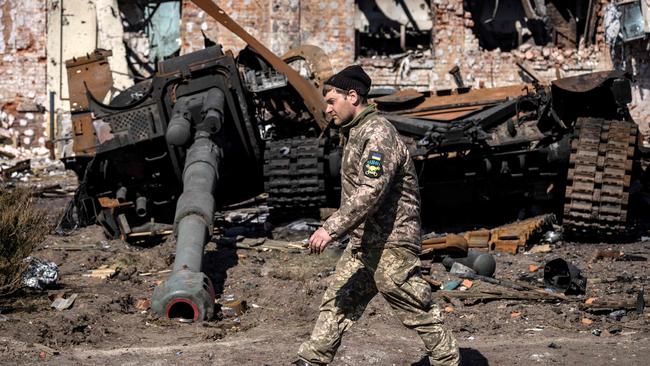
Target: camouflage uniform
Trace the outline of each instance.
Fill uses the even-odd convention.
[[[454,336],[443,327],[439,308],[432,300],[430,285],[422,277],[420,270],[420,201],[416,172],[407,148],[392,125],[384,118],[377,115],[374,106],[370,106],[350,123],[349,139],[345,147],[341,168],[342,182],[341,207],[322,226],[335,240],[350,232],[350,242],[339,261],[334,275],[321,303],[319,317],[310,338],[301,345],[297,356],[314,364],[326,364],[331,362],[340,344],[342,335],[362,314],[370,300],[380,292],[406,327],[416,330],[424,342],[434,365],[457,365],[459,361],[458,347]]]

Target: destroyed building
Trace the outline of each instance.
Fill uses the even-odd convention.
[[[336,161],[337,132],[323,128],[324,119],[313,111],[321,93],[302,93],[296,85],[309,82],[294,70],[284,75],[261,46],[249,48],[254,36],[285,61],[299,45],[308,54],[312,43],[324,48],[335,71],[350,63],[361,63],[373,76],[378,107],[409,143],[417,168],[432,163],[420,180],[442,216],[450,216],[443,203],[473,212],[482,204],[469,190],[490,185],[515,198],[490,200],[494,204],[539,209],[538,202],[552,201],[564,216],[563,228],[550,213],[492,228],[445,234],[434,231],[422,236],[422,270],[459,341],[463,358],[469,365],[537,363],[645,364],[642,353],[650,347],[647,311],[647,226],[636,243],[617,244],[624,231],[631,186],[649,158],[637,131],[648,132],[648,1],[454,0],[214,1],[225,10],[219,13],[198,9],[212,0],[181,1],[65,0],[30,1],[0,0],[0,145],[3,176],[30,168],[28,157],[76,157],[92,161],[78,183],[72,173],[65,176],[78,190],[41,186],[53,177],[33,177],[34,192],[21,193],[44,207],[59,224],[81,212],[68,209],[83,196],[103,212],[96,225],[58,230],[40,242],[22,278],[29,288],[0,299],[0,355],[5,362],[106,363],[287,364],[304,336],[346,241],[332,244],[326,256],[307,256],[306,240],[321,221],[302,218],[285,226],[269,221],[274,209],[297,212],[308,206],[322,208],[327,198],[310,190],[306,202],[297,190],[286,189],[283,160],[292,150],[305,153],[301,169],[317,171],[309,177],[334,181],[330,163]],[[409,364],[423,351],[395,321],[390,322],[387,304],[372,302],[334,364]],[[278,118],[263,107],[265,102],[281,101],[276,111],[299,106],[298,113]],[[585,246],[572,241],[571,233],[593,233],[598,241]],[[271,177],[288,193],[289,201],[269,188]],[[451,194],[431,178],[441,176],[455,189]],[[521,201],[521,185],[535,186],[534,194]],[[233,23],[241,24],[253,37],[233,34]],[[166,239],[161,245],[149,246],[144,238]],[[261,128],[287,121],[282,131]],[[233,155],[239,164],[220,164]],[[46,224],[23,222],[46,231]],[[507,218],[488,207],[493,218]],[[218,213],[208,206],[218,200]]]
[[[516,64],[521,62],[543,80],[615,68],[630,72],[635,79],[631,113],[643,133],[648,131],[650,80],[648,42],[648,4],[643,1],[552,1],[510,0],[506,1],[416,0],[399,2],[379,0],[341,0],[319,1],[292,0],[288,1],[220,1],[219,5],[249,32],[278,55],[302,44],[316,44],[325,50],[336,71],[350,63],[359,63],[368,70],[377,88],[413,87],[419,90],[448,89],[455,85],[448,71],[456,64],[460,69],[464,84],[475,88],[503,86],[529,81]],[[235,52],[245,44],[189,1],[123,1],[111,0],[25,1],[5,0],[0,3],[0,73],[0,117],[5,146],[10,146],[8,154],[15,155],[14,148],[42,148],[52,139],[57,145],[56,157],[72,153],[63,147],[74,132],[68,113],[70,109],[64,61],[97,48],[110,49],[115,92],[152,73],[157,60],[203,48],[203,33]]]

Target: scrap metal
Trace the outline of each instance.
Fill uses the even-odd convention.
[[[505,252],[512,254],[516,254],[522,251],[535,241],[541,237],[541,233],[546,229],[550,228],[555,221],[555,217],[551,214],[547,214],[515,222],[494,228],[490,230],[484,229],[465,232],[458,235],[454,234],[445,235],[435,238],[427,239],[422,242],[423,254],[438,250],[449,249],[454,249],[459,251],[471,248]]]
[[[97,49],[93,53],[74,58],[65,62],[68,78],[69,101],[74,135],[73,151],[77,154],[94,154],[96,146],[98,142],[93,124],[93,118],[89,109],[89,102],[85,92],[90,91],[96,98],[103,100],[112,87],[113,83],[110,66],[107,60],[113,53],[109,50]]]
[[[247,43],[266,60],[278,71],[284,73],[288,78],[289,83],[296,89],[304,99],[305,104],[322,130],[324,130],[329,124],[325,114],[325,105],[322,97],[302,76],[255,38],[247,32],[237,23],[231,18],[216,4],[210,0],[192,0],[197,6]]]
[[[530,244],[533,238],[539,238],[544,230],[550,228],[555,219],[554,215],[543,215],[502,226],[491,230],[490,238],[488,242],[489,249],[499,251],[515,254],[525,249]]]

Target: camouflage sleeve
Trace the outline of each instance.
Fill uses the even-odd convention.
[[[342,202],[339,209],[324,223],[323,227],[334,239],[338,239],[358,226],[374,213],[381,203],[402,160],[398,149],[396,132],[383,125],[371,129],[366,138],[361,140],[366,142],[358,164],[357,177],[358,187],[346,201]]]

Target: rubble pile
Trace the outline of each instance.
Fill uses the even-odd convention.
[[[449,89],[454,87],[454,80],[448,72],[455,64],[460,67],[466,85],[474,87],[493,87],[520,83],[522,79],[518,74],[517,62],[527,63],[547,81],[582,73],[608,69],[612,67],[604,38],[605,29],[602,23],[604,11],[600,8],[606,1],[596,4],[599,25],[596,30],[596,44],[590,45],[579,44],[575,49],[551,43],[544,45],[535,45],[532,37],[512,51],[503,51],[498,48],[490,51],[480,47],[478,38],[473,29],[475,23],[470,12],[465,10],[462,1],[448,0],[436,1],[433,41],[430,49],[424,45],[420,51],[410,51],[403,54],[359,59],[360,63],[368,69],[376,86],[388,86],[413,87],[419,90]]]
[[[19,113],[17,118],[14,114],[6,112],[4,109],[0,111],[0,159],[7,160],[24,160],[33,157],[44,157],[50,154],[49,150],[44,147],[46,139],[42,136],[37,136],[37,130],[33,127],[36,122],[37,113],[31,112]]]
[[[52,158],[52,151],[44,147],[45,138],[41,136],[36,140],[31,140],[35,133],[33,129],[29,127],[36,122],[32,121],[28,124],[27,119],[35,117],[32,112],[24,114],[25,118],[18,119],[3,110],[0,114],[0,182],[6,187],[12,187],[18,185],[33,187],[39,195],[47,191],[51,191],[58,195],[66,195],[74,191],[76,184],[74,173],[65,170],[64,162]]]
[[[20,107],[15,116],[4,109],[0,111],[0,181],[5,182],[12,181],[25,183],[36,176],[66,175],[64,166],[61,161],[52,159],[52,152],[45,147],[45,137],[39,136],[40,132],[34,127],[42,116],[42,112],[21,112]],[[26,108],[23,103],[21,108]],[[31,109],[38,109],[36,106]]]
[[[559,68],[566,72],[570,72],[589,71],[597,69],[602,61],[602,46],[595,45],[588,47],[582,47],[577,50],[571,49],[562,49],[555,47],[536,46],[528,43],[522,45],[516,50],[511,53],[516,61],[524,62],[530,62],[534,70],[545,71],[552,69]]]

